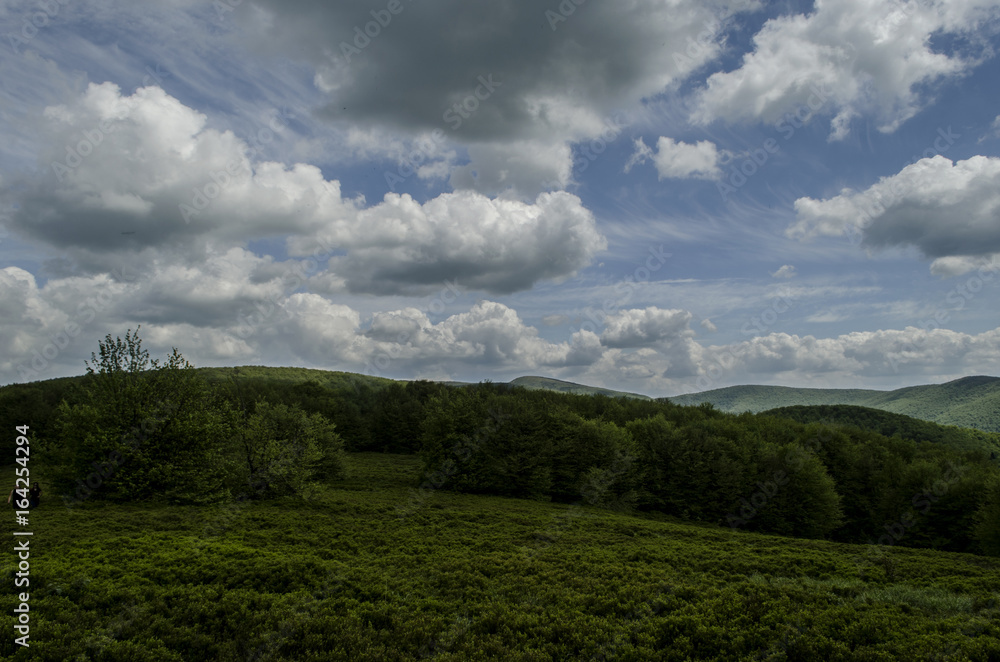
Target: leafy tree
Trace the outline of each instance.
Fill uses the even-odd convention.
[[[340,477],[343,470],[343,444],[329,421],[319,414],[308,414],[298,408],[282,404],[273,404],[262,400],[255,403],[252,412],[234,426],[235,436],[234,443],[238,460],[234,465],[236,484],[242,487],[241,494],[256,498],[283,495],[309,496],[315,487],[314,478],[330,479]]]
[[[552,469],[552,495],[554,499],[566,501],[580,500],[582,494],[586,500],[595,501],[611,498],[618,488],[629,491],[625,484],[634,477],[635,463],[626,458],[635,458],[631,438],[627,432],[613,423],[599,420],[588,420],[564,408],[548,414],[545,434],[552,437],[554,459]]]
[[[976,513],[976,525],[974,533],[981,552],[993,556],[1000,556],[1000,477],[994,476],[986,487],[982,504]]]
[[[57,487],[83,498],[98,490],[102,496],[119,501],[157,497],[184,502],[207,502],[226,498],[225,476],[219,473],[223,452],[218,440],[225,435],[224,420],[215,409],[204,406],[209,397],[207,387],[175,347],[164,363],[149,357],[136,330],[127,332],[124,339],[107,335],[87,366],[87,374],[75,403],[63,402],[59,408],[55,425],[63,451],[61,466],[54,468]]]
[[[548,437],[542,434],[542,416],[523,394],[504,393],[507,389],[492,385],[485,385],[478,388],[443,392],[430,400],[422,431],[422,450],[426,474],[444,476],[441,486],[460,491],[532,498],[546,498],[551,488],[551,470],[552,452]]]

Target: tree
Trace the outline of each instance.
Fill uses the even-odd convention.
[[[339,477],[343,470],[343,445],[332,424],[320,414],[308,414],[297,407],[258,400],[243,421],[236,421],[234,438],[235,454],[239,459],[235,464],[236,484],[242,487],[241,495],[254,498],[284,495],[309,496],[315,487],[315,478],[331,479]]]
[[[987,555],[1000,556],[1000,477],[994,476],[986,487],[982,504],[977,512],[975,534],[980,550]]]
[[[280,394],[270,393],[271,400],[261,396],[261,384],[254,382],[246,384],[241,377],[239,367],[230,372],[229,387],[222,403],[230,429],[229,462],[232,490],[242,498],[261,498],[284,495],[308,496],[314,491],[316,479],[334,479],[342,476],[344,464],[343,441],[335,431],[335,425],[319,412],[308,413],[298,405],[275,401]],[[315,383],[296,394],[311,393],[315,400],[326,391]]]
[[[558,409],[547,414],[546,434],[552,438],[554,457],[552,472],[552,495],[555,500],[576,501],[581,499],[594,504],[613,501],[629,490],[623,486],[634,478],[634,456],[631,437],[614,423],[600,420],[588,420],[566,409]]]
[[[226,423],[218,410],[206,404],[211,400],[208,388],[175,347],[164,363],[151,358],[143,347],[137,330],[126,332],[125,339],[106,336],[87,365],[87,373],[75,404],[61,403],[55,426],[66,451],[61,465],[55,469],[56,486],[82,500],[96,492],[108,499],[125,500],[161,497],[177,502],[212,502],[227,497],[225,472],[221,472]]]
[[[551,473],[552,453],[550,439],[542,433],[541,416],[528,395],[488,383],[469,388],[446,390],[430,399],[422,429],[421,454],[424,460],[425,475],[436,477],[442,488],[465,492],[494,494],[513,497],[544,498],[548,496],[552,482]]]

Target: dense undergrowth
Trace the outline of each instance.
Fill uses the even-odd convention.
[[[310,503],[292,499],[199,506],[86,502],[70,509],[49,500],[32,513],[32,647],[15,651],[10,635],[0,641],[0,655],[11,660],[224,660],[444,660],[1000,660],[1000,559],[926,550],[883,548],[768,536],[670,520],[660,515],[635,516],[582,506],[412,489],[421,476],[421,462],[411,455],[349,454],[346,479],[327,483]],[[11,601],[8,593],[0,618],[0,627],[11,633]],[[13,572],[10,554],[3,557],[4,575],[9,582]]]

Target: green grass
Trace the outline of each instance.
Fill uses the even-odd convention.
[[[10,590],[0,620],[5,632],[0,655],[11,660],[540,660],[1000,660],[1000,559],[899,548],[866,564],[856,561],[870,552],[862,546],[766,536],[566,505],[413,490],[420,476],[420,462],[412,456],[357,454],[349,456],[351,475],[306,505],[291,500],[212,507],[88,504],[69,510],[50,497],[31,517],[31,648],[14,650]],[[12,582],[13,552],[3,556],[5,582]]]

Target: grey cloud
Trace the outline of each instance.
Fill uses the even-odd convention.
[[[917,247],[928,257],[986,256],[1000,251],[1000,158],[979,156],[955,163],[941,156],[923,159],[906,167],[897,174],[883,179],[862,192],[847,191],[827,200],[800,198],[795,203],[798,221],[786,231],[791,237],[806,238],[817,235],[861,234],[869,247],[880,248],[909,245]]]
[[[231,133],[205,128],[205,117],[153,86],[124,97],[113,84],[92,85],[74,103],[48,108],[45,113],[54,131],[45,160],[50,167],[49,179],[23,181],[0,191],[19,205],[3,219],[14,231],[64,251],[67,262],[59,267],[61,273],[99,273],[140,254],[151,263],[198,265],[233,246],[271,235],[288,236],[289,252],[296,257],[333,257],[327,282],[357,293],[418,294],[440,288],[445,279],[458,279],[462,288],[503,294],[530,288],[540,280],[558,280],[570,276],[607,245],[578,197],[563,192],[542,194],[531,204],[515,200],[492,199],[470,191],[442,195],[421,205],[407,195],[388,194],[381,203],[365,207],[363,200],[342,198],[339,181],[326,179],[315,165],[255,161],[253,149]]]

